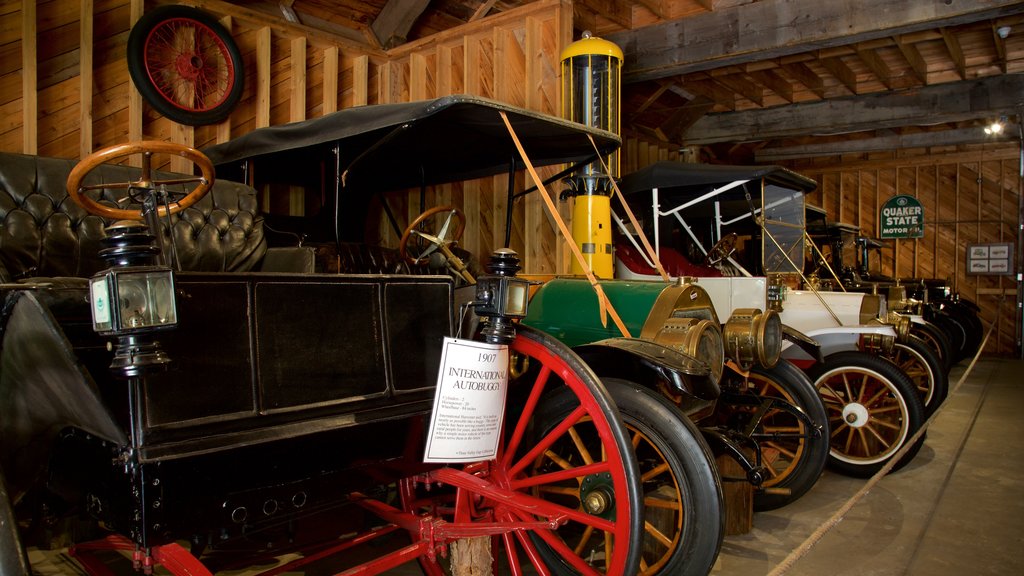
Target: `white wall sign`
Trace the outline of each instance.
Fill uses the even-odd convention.
[[[969,244],[967,250],[967,273],[974,275],[1008,275],[1013,273],[1013,245],[1009,243],[989,243],[987,244]]]
[[[446,338],[443,347],[433,410],[427,439],[424,462],[458,463],[488,460],[496,457],[504,413],[508,379],[509,354],[507,346],[489,344],[475,341]]]

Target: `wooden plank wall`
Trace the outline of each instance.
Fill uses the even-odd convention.
[[[1017,334],[1016,283],[1013,276],[980,276],[967,274],[965,258],[968,243],[1008,242],[1014,245],[1015,264],[1021,248],[1017,243],[1017,226],[1021,215],[1019,207],[1021,188],[1019,149],[1016,145],[1003,145],[993,149],[984,149],[953,155],[921,155],[898,160],[856,161],[823,166],[808,162],[790,164],[791,168],[816,180],[820,187],[808,197],[808,204],[826,208],[829,219],[860,226],[864,235],[877,238],[879,209],[883,203],[895,194],[908,194],[920,200],[926,216],[925,236],[921,239],[884,241],[881,260],[872,260],[873,269],[890,276],[948,279],[961,295],[979,305],[984,324],[996,324],[984,353],[1009,356],[1015,355]]]
[[[0,7],[0,150],[76,159],[103,147],[143,138],[178,142],[201,148],[233,138],[259,127],[317,117],[335,110],[359,105],[408,101],[461,93],[478,95],[553,114],[559,114],[559,58],[562,48],[572,41],[572,9],[570,0],[541,0],[387,52],[381,51],[219,0],[39,0],[2,0]],[[166,3],[190,4],[219,17],[240,48],[246,69],[245,87],[241,101],[224,123],[191,128],[168,120],[144,103],[131,82],[125,61],[130,27],[144,11]],[[431,191],[425,200],[426,208],[443,201],[462,207],[468,219],[464,245],[475,254],[484,255],[504,244],[506,179],[502,177]],[[523,255],[526,272],[559,273],[568,271],[567,248],[555,239],[554,226],[542,208],[542,200],[535,194],[516,204],[511,246]],[[397,198],[398,213],[412,217],[420,212],[419,191]],[[378,240],[396,246],[395,234],[382,225]],[[171,163],[170,169],[187,170],[188,166]],[[563,215],[572,212],[563,204]]]

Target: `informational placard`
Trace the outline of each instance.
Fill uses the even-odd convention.
[[[983,244],[969,244],[967,251],[967,273],[975,275],[1010,275],[1014,272],[1013,259],[1013,245],[1009,243],[987,243]]]
[[[423,462],[454,463],[488,460],[496,457],[505,408],[508,380],[509,353],[507,346],[460,339],[446,338],[443,347],[434,404]]]
[[[880,210],[879,219],[879,236],[884,239],[901,238],[922,238],[924,234],[924,212],[921,203],[915,197],[907,195],[896,195],[885,202]]]

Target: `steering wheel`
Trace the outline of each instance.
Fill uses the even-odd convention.
[[[180,200],[158,207],[158,215],[162,217],[179,212],[201,199],[212,187],[215,180],[215,173],[212,163],[207,156],[195,149],[184,145],[160,141],[139,141],[108,147],[97,151],[82,159],[70,172],[67,183],[67,191],[73,200],[91,214],[114,220],[143,220],[144,216],[142,209],[119,209],[104,205],[83,193],[89,190],[109,188],[138,189],[154,190],[162,185],[196,183],[195,187]],[[137,154],[142,155],[141,175],[138,180],[130,182],[114,182],[91,185],[82,185],[86,176],[102,164]],[[201,176],[162,180],[152,180],[152,156],[157,153],[184,157],[200,168]]]
[[[415,218],[405,229],[399,245],[400,255],[411,265],[423,266],[428,263],[430,254],[439,249],[448,257],[449,253],[448,247],[462,237],[465,227],[465,217],[461,210],[453,206],[438,206],[425,211]],[[417,229],[421,224],[436,215],[445,212],[449,213],[436,236],[425,233]],[[413,257],[409,251],[409,243],[413,236],[427,240],[431,244],[417,256]],[[457,218],[457,224],[449,239],[448,237],[453,217]]]
[[[722,237],[712,248],[707,254],[705,258],[705,264],[711,266],[729,258],[735,251],[735,247],[738,235],[735,233],[731,233]]]

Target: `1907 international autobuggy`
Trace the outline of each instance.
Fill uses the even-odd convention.
[[[338,564],[350,574],[375,574],[417,558],[427,573],[440,574],[449,543],[489,535],[501,568],[517,575],[531,564],[542,573],[635,574],[640,558],[640,487],[633,447],[601,382],[569,349],[544,334],[512,323],[526,310],[514,255],[501,250],[475,288],[457,288],[451,277],[407,273],[315,274],[306,249],[269,250],[252,189],[215,179],[211,163],[201,153],[162,143],[139,143],[100,151],[79,163],[13,155],[4,159],[2,254],[3,305],[0,362],[0,550],[3,574],[29,573],[24,547],[53,543],[69,517],[83,519],[92,543],[75,542],[71,550],[93,574],[104,571],[92,552],[98,548],[132,549],[138,567],[161,563],[176,574],[203,574],[292,548],[306,552],[300,564],[395,533],[408,535],[407,545],[373,548],[376,556],[355,566]],[[452,97],[434,101],[360,108],[337,113],[333,132],[291,124],[209,150],[217,165],[267,169],[252,160],[273,152],[280,168],[304,178],[312,170],[336,187],[322,190],[326,217],[307,233],[342,244],[363,222],[369,197],[377,192],[515,171],[524,165],[510,136],[515,133],[535,166],[586,161],[619,145],[614,135],[481,99]],[[423,464],[423,451],[444,337],[482,338],[507,343],[511,356],[504,426],[495,459],[456,465]],[[151,172],[151,153],[182,154],[199,165],[201,177],[182,177]],[[143,170],[105,163],[136,154],[143,155]],[[482,331],[464,321],[470,308],[481,316]]]

